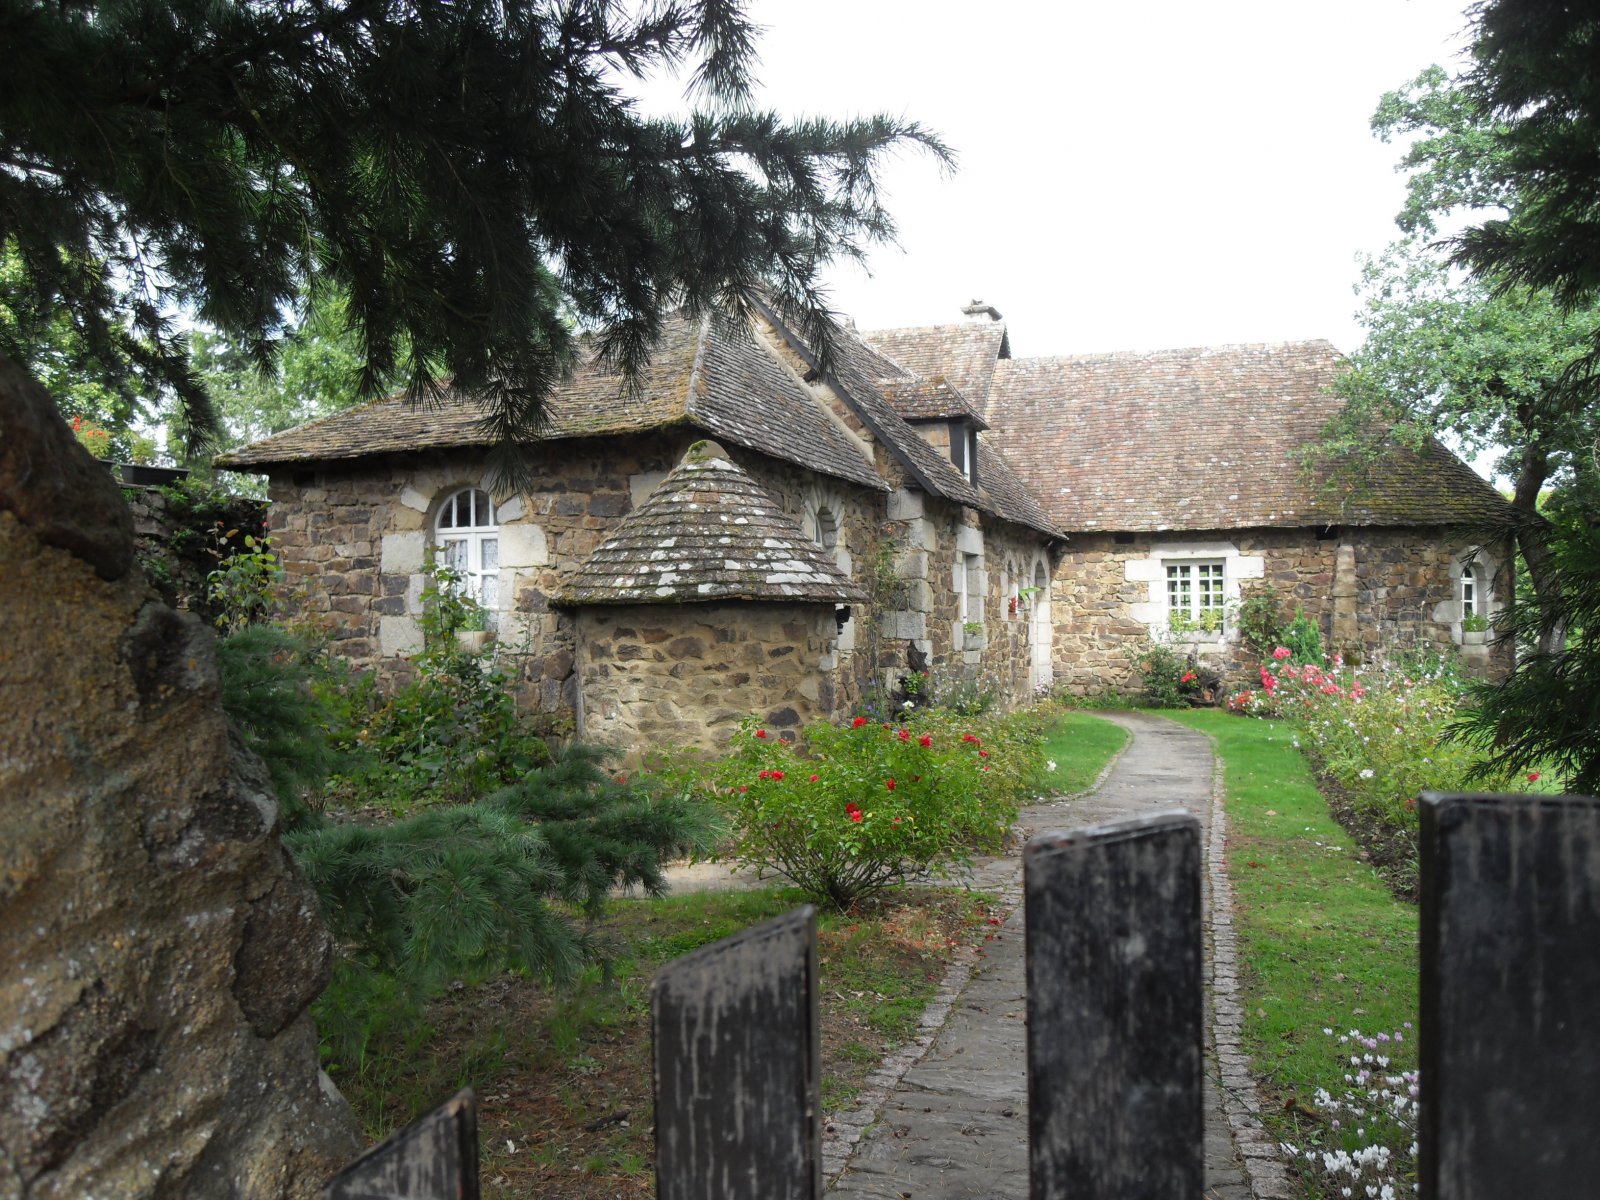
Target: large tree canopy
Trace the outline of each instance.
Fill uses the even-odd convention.
[[[1501,634],[1515,637],[1523,650],[1509,678],[1482,691],[1457,733],[1482,746],[1496,768],[1546,760],[1563,770],[1573,791],[1600,788],[1600,606],[1600,139],[1600,12],[1557,0],[1488,0],[1473,8],[1475,66],[1459,81],[1434,68],[1383,100],[1373,124],[1380,136],[1417,135],[1401,166],[1411,174],[1400,226],[1418,237],[1435,236],[1446,215],[1476,222],[1447,243],[1403,243],[1369,265],[1365,279],[1367,339],[1343,387],[1351,402],[1342,433],[1353,437],[1362,412],[1381,414],[1394,428],[1451,429],[1469,446],[1500,448],[1502,469],[1516,481],[1515,504],[1528,519],[1540,508],[1550,520],[1524,519],[1514,526],[1534,591],[1502,620]]]
[[[625,375],[643,363],[668,308],[740,310],[764,288],[824,346],[828,335],[819,269],[894,234],[874,184],[884,154],[909,144],[950,162],[948,150],[916,124],[883,117],[790,120],[750,108],[754,35],[738,0],[174,0],[0,0],[0,41],[8,52],[0,83],[0,243],[19,259],[28,311],[64,313],[113,387],[169,388],[198,435],[216,428],[215,410],[188,357],[181,321],[188,317],[244,340],[254,358],[270,363],[292,304],[309,282],[345,296],[369,392],[395,376],[426,397],[446,379],[483,402],[486,423],[510,451],[537,433],[544,397],[573,354],[575,327],[594,332],[600,351]],[[625,91],[632,78],[681,68],[705,108],[680,120],[644,117]],[[28,344],[10,341],[0,351],[28,361]]]
[[[1463,234],[1457,242],[1460,260],[1480,274],[1501,283],[1550,289],[1562,304],[1574,305],[1600,294],[1600,69],[1600,13],[1593,5],[1565,0],[1484,0],[1469,11],[1474,23],[1473,68],[1465,79],[1473,105],[1497,123],[1493,155],[1483,161],[1484,171],[1498,182],[1509,199],[1506,215],[1485,220]]]

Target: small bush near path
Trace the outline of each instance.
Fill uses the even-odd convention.
[[[608,963],[591,968],[575,986],[559,989],[510,973],[450,992],[429,1010],[425,1023],[405,1029],[374,1028],[361,1053],[329,1063],[372,1138],[385,1136],[466,1083],[476,1087],[480,1100],[481,1171],[485,1197],[561,1196],[566,1200],[609,1200],[654,1196],[648,995],[650,979],[662,963],[796,906],[802,899],[794,892],[771,889],[612,902],[589,934],[614,948]],[[918,1020],[959,945],[982,942],[1002,915],[987,896],[955,889],[920,888],[888,894],[853,915],[822,915],[819,921],[823,1102],[826,1113],[848,1109],[885,1056],[916,1036]]]
[[[1235,894],[1247,1050],[1264,1089],[1263,1117],[1276,1137],[1299,1148],[1354,1153],[1363,1145],[1354,1124],[1317,1109],[1318,1089],[1340,1096],[1351,1067],[1335,1036],[1354,1030],[1404,1031],[1417,1011],[1417,911],[1395,898],[1374,871],[1359,860],[1349,836],[1331,817],[1289,723],[1275,720],[1243,721],[1221,712],[1186,712],[1173,718],[1210,735],[1223,762],[1229,827],[1228,868]],[[1408,1041],[1394,1045],[1390,1060],[1394,1073],[1415,1068],[1415,1046]],[[1339,1187],[1314,1181],[1308,1171],[1307,1195],[1339,1197]]]
[[[797,746],[748,721],[734,737],[728,754],[711,766],[710,778],[734,828],[733,857],[791,880],[816,902],[842,910],[875,893],[934,868],[965,861],[976,851],[999,851],[1023,800],[1039,790],[1046,775],[1042,718],[1023,714],[1000,717],[963,716],[941,708],[907,712],[903,723],[874,722],[862,716],[841,727],[815,722]]]

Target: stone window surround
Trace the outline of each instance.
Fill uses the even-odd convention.
[[[502,638],[515,636],[519,631],[511,627],[519,572],[548,563],[547,539],[542,527],[524,518],[529,514],[521,495],[497,497],[487,475],[477,479],[425,469],[417,473],[399,497],[399,504],[421,515],[420,527],[381,531],[379,573],[408,576],[405,614],[382,616],[378,630],[380,653],[385,657],[410,657],[424,648],[418,617],[422,609],[421,595],[428,582],[425,567],[429,550],[433,547],[439,514],[446,502],[461,491],[474,488],[489,494],[495,505],[499,534],[500,587],[491,622]]]
[[[1147,588],[1146,600],[1130,605],[1130,616],[1148,626],[1152,637],[1165,636],[1169,622],[1166,567],[1175,563],[1221,562],[1223,566],[1223,602],[1225,611],[1240,603],[1242,581],[1265,577],[1265,556],[1241,553],[1234,543],[1223,541],[1155,541],[1145,556],[1128,558],[1124,562],[1124,579],[1131,583],[1144,583]],[[1178,634],[1182,641],[1216,646],[1239,639],[1236,625],[1226,623],[1220,631]]]
[[[981,662],[984,633],[968,635],[964,626],[969,623],[984,624],[984,611],[988,585],[984,553],[984,538],[981,528],[961,524],[955,531],[955,554],[952,566],[952,587],[958,599],[958,613],[952,629],[952,644],[962,655],[963,661],[970,664]],[[969,636],[978,644],[969,643]]]
[[[500,607],[500,573],[498,550],[499,524],[493,499],[487,489],[465,486],[442,495],[435,506],[430,524],[429,546],[434,551],[436,564],[448,557],[446,543],[459,542],[464,548],[464,564],[456,568],[462,574],[462,589],[484,609],[489,629],[496,629]],[[480,496],[489,509],[486,515],[472,511],[472,523],[447,526],[443,524],[445,513],[454,501],[456,517],[460,517],[463,503],[475,510]],[[492,571],[482,565],[485,548],[490,541],[495,544],[494,565]]]
[[[1450,565],[1450,598],[1436,605],[1434,615],[1436,621],[1450,625],[1452,641],[1457,645],[1463,644],[1462,620],[1466,614],[1463,598],[1463,579],[1467,568],[1471,567],[1476,594],[1476,610],[1491,622],[1505,604],[1495,591],[1494,586],[1498,572],[1496,561],[1483,546],[1470,545],[1452,557]]]

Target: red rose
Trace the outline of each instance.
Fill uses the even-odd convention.
[[[859,728],[863,726],[867,723],[866,718],[862,716],[857,716],[852,723],[852,728]]]
[[[769,773],[770,778],[775,781],[781,781],[784,777],[784,772],[780,770],[774,770]]]
[[[931,735],[923,735],[918,739],[919,745],[925,748],[931,748]]]
[[[907,729],[901,728],[898,732],[898,738],[903,742],[908,742],[910,739],[910,735]]]
[[[888,790],[893,791],[896,786],[896,781],[892,778],[887,778],[885,785]]]
[[[767,734],[764,729],[758,729],[755,733],[756,738],[766,738]]]
[[[813,783],[818,781],[819,776],[815,774],[809,775],[809,782]]]
[[[1529,782],[1537,782],[1541,776],[1541,772],[1536,770],[1527,773],[1527,778]]]

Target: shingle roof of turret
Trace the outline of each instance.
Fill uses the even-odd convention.
[[[673,603],[738,600],[831,603],[864,600],[866,595],[772,500],[715,442],[701,441],[691,446],[682,461],[638,508],[623,518],[614,533],[598,546],[552,602],[561,605]]]

